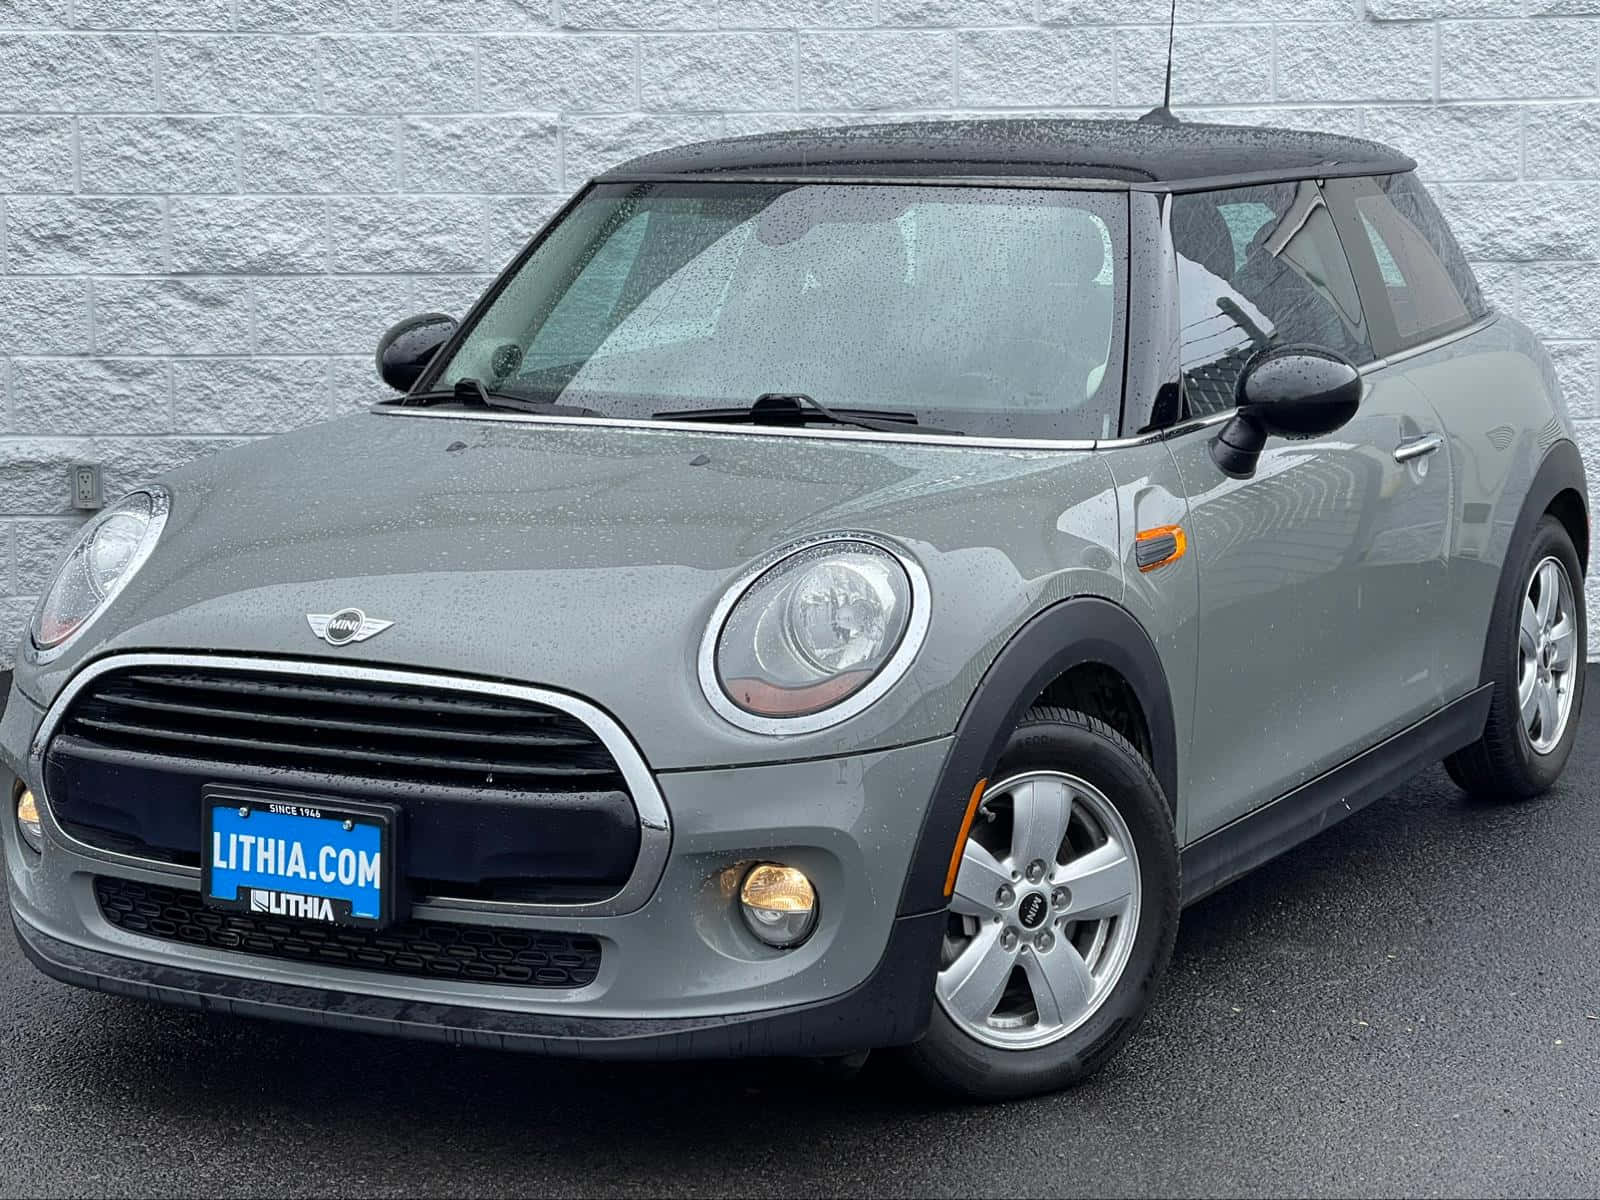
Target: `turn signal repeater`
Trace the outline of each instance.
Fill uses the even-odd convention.
[[[1141,573],[1148,573],[1181,559],[1187,552],[1187,535],[1180,525],[1168,525],[1140,531],[1136,534],[1135,553],[1137,567]]]
[[[36,853],[42,853],[43,837],[39,811],[33,793],[24,787],[17,795],[16,806],[16,818],[19,831],[24,842]]]
[[[740,889],[741,910],[747,926],[758,939],[773,948],[786,949],[801,945],[814,931],[817,918],[817,902],[813,885],[804,873],[795,868],[769,863],[755,865],[746,875]]]

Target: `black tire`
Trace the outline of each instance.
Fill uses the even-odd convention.
[[[1456,786],[1464,791],[1468,790],[1469,786],[1468,778],[1457,761],[1458,755],[1452,754],[1444,759],[1442,764],[1447,775]]]
[[[1056,1090],[1088,1077],[1115,1055],[1143,1019],[1172,953],[1180,912],[1179,863],[1170,809],[1149,764],[1127,739],[1100,719],[1065,708],[1034,708],[1013,733],[990,778],[997,781],[1030,770],[1066,770],[1095,785],[1113,805],[1131,833],[1140,871],[1140,917],[1131,950],[1119,982],[1086,1022],[1060,1040],[1035,1049],[1002,1049],[980,1042],[957,1025],[936,1000],[929,1030],[919,1042],[898,1052],[913,1070],[945,1092],[968,1100],[999,1101]]]
[[[1472,796],[1485,801],[1512,802],[1530,798],[1548,790],[1561,775],[1574,743],[1583,701],[1587,636],[1582,567],[1569,534],[1555,516],[1544,515],[1520,555],[1509,559],[1495,601],[1488,637],[1488,667],[1484,682],[1495,685],[1485,729],[1479,740],[1446,758],[1444,765],[1452,781]],[[1537,564],[1552,556],[1564,565],[1573,594],[1578,638],[1571,711],[1559,742],[1547,753],[1536,752],[1521,719],[1518,702],[1518,633],[1523,598]]]

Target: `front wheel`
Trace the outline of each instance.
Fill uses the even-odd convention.
[[[1179,911],[1178,861],[1169,808],[1148,763],[1126,739],[1096,718],[1063,708],[1035,708],[1012,735],[982,800],[960,863],[935,987],[937,1001],[927,1035],[904,1052],[919,1073],[946,1090],[973,1099],[1006,1099],[1060,1088],[1091,1074],[1115,1054],[1143,1016],[1172,951]]]

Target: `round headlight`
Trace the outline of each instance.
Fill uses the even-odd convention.
[[[730,722],[758,733],[787,734],[809,732],[841,722],[876,700],[906,672],[929,623],[927,579],[915,563],[883,542],[861,535],[839,535],[782,550],[744,578],[718,604],[702,646],[700,665],[702,688],[713,707]]]
[[[66,551],[36,611],[31,630],[33,644],[40,652],[57,652],[96,617],[145,561],[160,535],[169,509],[166,490],[153,487],[134,492],[99,514],[80,531]]]

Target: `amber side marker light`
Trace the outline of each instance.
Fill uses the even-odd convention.
[[[39,812],[33,793],[24,787],[17,796],[16,805],[16,818],[19,831],[24,842],[36,853],[42,853],[43,838]]]
[[[1135,560],[1140,573],[1148,573],[1180,559],[1187,552],[1187,537],[1180,525],[1166,525],[1136,533]]]
[[[944,895],[947,900],[952,896],[956,882],[965,846],[987,783],[987,779],[979,779],[973,790],[953,850],[944,887]]]

